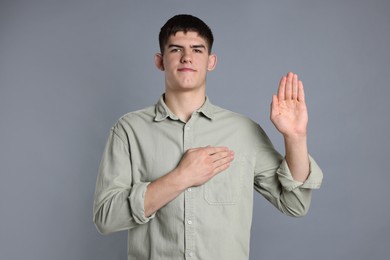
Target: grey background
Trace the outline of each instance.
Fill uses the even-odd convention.
[[[261,124],[279,150],[283,152],[282,139],[268,119],[271,96],[275,92],[280,77],[291,70],[299,74],[305,85],[310,118],[309,133],[310,152],[322,167],[325,175],[323,187],[314,193],[311,210],[306,217],[296,219],[282,215],[260,196],[256,196],[252,226],[251,259],[386,259],[390,253],[389,159],[390,129],[388,112],[390,59],[390,1],[310,1],[204,1],[46,0],[1,0],[0,6],[0,259],[126,259],[126,232],[103,236],[98,234],[92,222],[92,201],[98,166],[109,129],[123,113],[154,104],[163,92],[163,75],[153,65],[153,54],[158,51],[157,36],[159,29],[166,20],[176,13],[191,13],[205,20],[213,29],[216,39],[214,50],[219,58],[217,69],[208,76],[208,94],[213,103],[247,115]]]

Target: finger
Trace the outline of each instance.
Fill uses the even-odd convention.
[[[278,90],[278,96],[279,100],[284,100],[285,98],[285,92],[286,80],[286,76],[283,76],[280,81],[280,82]]]
[[[223,171],[229,167],[230,167],[231,163],[233,159],[231,158],[226,158],[223,160],[218,161],[218,164],[215,164],[215,169],[214,167],[213,173],[214,175],[218,173]]]
[[[204,148],[206,149],[206,150],[209,155],[212,155],[219,152],[223,152],[228,150],[228,148],[227,147],[219,146],[221,147],[208,146]]]
[[[224,161],[225,160],[232,160],[234,156],[234,152],[229,150],[230,151],[225,151],[216,153],[212,155],[210,155],[212,162],[218,164]]]
[[[270,114],[271,118],[272,118],[280,113],[279,108],[279,101],[277,96],[275,95],[273,95],[272,99],[271,108],[271,112]]]
[[[285,99],[283,100],[288,100],[292,99],[292,93],[293,77],[293,73],[291,72],[289,72],[287,76],[286,85],[285,95]]]
[[[298,101],[302,101],[303,102],[305,101],[305,97],[303,84],[302,81],[299,81],[298,84]]]
[[[293,100],[297,100],[298,96],[298,75],[296,74],[293,75],[292,88],[292,98]]]

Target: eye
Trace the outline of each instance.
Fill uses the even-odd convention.
[[[197,53],[202,53],[204,52],[200,49],[194,49],[194,52]]]
[[[173,53],[181,52],[181,49],[179,48],[172,48],[170,52]]]

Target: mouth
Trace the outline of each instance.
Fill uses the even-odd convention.
[[[196,70],[189,68],[179,68],[178,71],[181,72],[195,72]]]

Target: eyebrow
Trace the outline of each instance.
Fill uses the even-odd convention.
[[[197,45],[190,45],[191,48],[201,48],[206,49],[205,45],[201,44]]]
[[[199,45],[190,45],[190,48],[195,49],[199,49],[201,48],[206,49],[205,45],[201,44],[197,44]],[[177,44],[171,44],[167,46],[169,47],[167,48],[183,48],[185,47]]]

